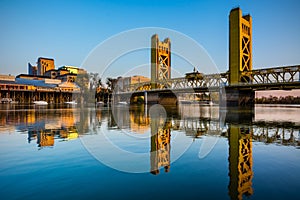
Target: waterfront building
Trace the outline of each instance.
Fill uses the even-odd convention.
[[[67,69],[63,68],[58,68],[57,71],[58,71],[58,75],[63,76],[61,75],[69,74],[69,71]]]
[[[38,70],[37,66],[32,66],[29,62],[28,65],[28,75],[32,75],[37,76],[38,74]]]
[[[75,67],[69,68],[64,66],[57,69],[55,69],[49,70],[45,72],[44,76],[48,77],[52,79],[59,79],[63,81],[67,81],[74,82],[78,74],[82,74],[87,73],[85,70]]]
[[[80,88],[77,84],[73,82],[63,81],[59,79],[52,79],[48,77],[44,76],[37,76],[21,74],[16,77],[7,75],[0,75],[0,100],[8,103],[10,102],[29,103],[33,101],[40,100],[46,101],[49,103],[61,103],[79,98]]]
[[[145,82],[149,82],[150,80],[150,78],[144,76],[140,76],[137,75],[130,77],[130,84],[135,84]]]
[[[74,74],[78,74],[79,68],[74,66],[65,66],[67,65],[60,67],[59,66],[58,70],[64,70],[68,71],[68,73]]]
[[[43,80],[50,77],[45,76],[38,76],[26,74],[20,74],[15,77],[17,78],[25,79],[32,80]]]
[[[45,72],[44,76],[48,77],[52,79],[56,79],[59,74],[59,71],[55,69],[51,69],[53,70],[49,70]]]
[[[45,101],[49,103],[62,103],[68,101],[79,101],[82,86],[86,89],[89,89],[89,80],[88,75],[86,70],[73,66],[63,66],[58,69],[55,69],[54,60],[55,59],[39,57],[37,62],[37,66],[34,66],[28,63],[28,74],[20,74],[17,76],[4,75],[0,75],[0,103],[9,103],[13,102],[24,103],[29,103],[40,100]],[[76,79],[78,79],[78,83],[75,83]]]
[[[0,73],[0,81],[15,81],[15,76],[9,75],[1,75]]]
[[[72,74],[68,73],[69,74],[65,74],[57,76],[57,79],[59,79],[63,82],[75,82],[77,75]]]
[[[150,78],[144,76],[134,75],[136,76],[124,77],[118,77],[116,84],[114,88],[120,91],[125,91],[127,87],[128,88],[130,85],[146,82],[150,82]]]
[[[87,73],[86,70],[85,70],[81,68],[75,67],[77,66],[71,66],[65,65],[63,66],[58,68],[59,71],[67,71],[66,73],[74,74],[78,75],[79,74],[83,74]],[[59,74],[63,75],[62,73]]]
[[[80,79],[84,78],[81,75],[85,76],[86,74],[87,76],[87,71],[83,69],[74,66],[70,66],[64,65],[66,66],[59,67],[57,70],[57,74],[56,78],[62,80],[62,82],[75,82],[78,76],[79,74],[80,76]],[[84,84],[86,88],[89,88],[89,81],[87,80],[85,80],[86,83]],[[79,82],[81,82],[80,80]]]
[[[38,75],[44,75],[46,71],[52,70],[55,69],[54,61],[55,60],[51,58],[47,58],[39,57],[37,63]]]

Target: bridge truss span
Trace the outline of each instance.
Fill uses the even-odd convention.
[[[228,74],[226,73],[222,73],[220,74],[211,74],[205,75],[204,74],[202,78],[189,78],[183,77],[175,78],[167,80],[156,81],[155,84],[155,88],[152,88],[152,86],[151,82],[144,82],[130,85],[124,92],[137,92],[141,91],[158,90],[174,90],[181,91],[179,90],[200,89],[204,89],[208,90],[211,89],[215,89],[228,85]]]
[[[211,74],[204,75],[200,78],[191,78],[183,77],[175,78],[167,80],[156,81],[155,86],[157,87],[152,88],[151,82],[144,82],[136,84],[132,84],[122,92],[136,92],[152,90],[171,90],[196,89],[200,89],[215,90],[221,87],[249,87],[260,90],[273,89],[300,89],[300,65],[295,66],[290,66],[270,68],[260,69],[254,70],[247,72],[247,76],[243,74],[243,77],[250,77],[250,79],[242,79],[242,82],[235,84],[229,84],[229,73]]]
[[[251,71],[252,83],[248,83],[251,84],[279,84],[292,83],[299,82],[300,76],[300,67],[299,65],[297,66],[280,67],[265,69],[260,69]]]
[[[114,102],[118,102],[118,99],[122,99],[127,102],[134,103],[138,101],[143,101],[149,103],[168,103],[175,104],[179,101],[195,101],[196,98],[203,98],[202,101],[212,101],[205,98],[213,96],[215,99],[220,98],[216,102],[222,107],[254,107],[255,91],[268,90],[287,90],[300,89],[300,65],[293,66],[289,66],[259,69],[245,72],[247,75],[242,74],[242,77],[248,77],[237,84],[230,81],[230,73],[210,74],[204,74],[197,72],[187,73],[185,77],[180,77],[171,79],[157,80],[154,82],[141,82],[136,84],[132,84],[120,90],[116,90],[113,94],[117,97]],[[192,94],[190,95],[182,95],[180,94]],[[220,93],[218,95],[212,93]]]

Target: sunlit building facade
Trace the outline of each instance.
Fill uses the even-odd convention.
[[[55,69],[54,61],[55,60],[51,58],[47,58],[39,57],[37,63],[38,75],[44,75],[46,71],[52,70]]]
[[[117,83],[115,89],[122,91],[125,91],[130,85],[135,84],[146,82],[150,82],[150,78],[144,76],[134,75],[136,76],[126,77],[120,77],[117,79]]]

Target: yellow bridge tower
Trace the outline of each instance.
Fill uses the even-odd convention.
[[[171,43],[169,38],[164,39],[164,41],[160,41],[158,35],[156,34],[151,37],[151,82],[154,89],[157,82],[158,84],[158,81],[162,81],[167,80],[171,78]]]
[[[252,19],[249,14],[243,16],[240,8],[236,8],[231,10],[229,18],[229,60],[230,84],[236,84],[242,82],[249,82],[251,81],[249,73],[251,73],[252,69]]]
[[[247,83],[251,83],[252,81],[251,75],[252,71],[252,19],[249,14],[243,16],[240,8],[236,8],[231,10],[229,17],[229,87],[226,88],[226,103],[228,107],[246,107],[253,108],[255,96],[255,92],[250,88],[246,88],[240,89],[235,86],[237,85]]]

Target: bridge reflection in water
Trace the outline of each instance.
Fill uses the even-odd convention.
[[[98,134],[94,130],[102,126],[106,123],[108,129],[128,129],[131,134],[141,134],[150,133],[150,171],[153,175],[158,175],[162,167],[166,173],[171,170],[171,139],[172,131],[182,132],[193,140],[201,139],[205,137],[223,137],[228,138],[228,144],[229,150],[228,161],[229,177],[228,190],[229,196],[233,199],[242,199],[243,195],[253,195],[252,182],[253,176],[252,141],[294,146],[299,148],[300,144],[299,134],[300,126],[300,122],[297,116],[291,117],[295,120],[286,122],[280,118],[267,121],[268,117],[264,115],[269,113],[268,109],[273,111],[281,108],[260,108],[254,114],[252,113],[235,118],[230,117],[223,117],[218,107],[193,104],[189,105],[184,104],[174,107],[153,106],[146,107],[136,106],[126,107],[122,106],[113,108],[112,110],[104,109],[87,109],[82,110],[74,108],[58,109],[40,109],[18,110],[7,112],[0,111],[0,132],[6,132],[15,129],[23,133],[28,133],[28,142],[37,141],[38,148],[51,147],[55,146],[55,140],[66,141],[80,137],[85,137],[86,134]],[[288,113],[293,115],[292,110]]]
[[[228,188],[229,188],[229,194],[232,199],[242,199],[243,194],[248,196],[253,194],[252,184],[253,172],[252,168],[253,164],[252,157],[252,128],[248,126],[243,126],[229,125],[228,137],[229,147],[229,172],[230,180]]]
[[[159,106],[154,109],[150,109],[151,124],[150,122],[151,130],[151,145],[150,156],[151,170],[150,168],[151,173],[155,175],[159,173],[159,168],[164,167],[165,171],[165,172],[169,172],[170,168],[170,150],[171,128],[171,122],[167,118],[165,110],[161,107]]]
[[[262,121],[263,117],[267,120],[268,116],[258,112],[256,117],[253,112],[249,111],[241,112],[238,117],[232,117],[232,113],[227,115],[227,117],[223,117],[218,107],[194,104],[183,104],[175,107],[165,107],[165,114],[159,109],[156,110],[156,115],[151,115],[151,109],[136,107],[130,107],[128,117],[122,116],[121,119],[130,119],[126,127],[122,128],[127,128],[141,134],[145,133],[149,127],[151,132],[150,167],[150,172],[155,175],[159,174],[162,167],[166,173],[170,171],[171,159],[170,151],[171,147],[171,132],[179,130],[185,132],[186,136],[190,137],[194,140],[199,138],[208,137],[224,137],[228,138],[229,153],[228,157],[229,165],[229,176],[228,193],[231,199],[241,199],[245,196],[251,196],[254,192],[252,186],[253,172],[252,141],[256,141],[268,143],[274,143],[299,147],[300,142],[298,133],[300,129],[300,121],[290,122],[285,122],[281,120],[276,121]],[[237,111],[229,111],[226,112],[232,112],[237,116]],[[119,124],[124,125],[125,121]],[[268,108],[273,110],[275,108]],[[118,112],[124,114],[125,112]]]

